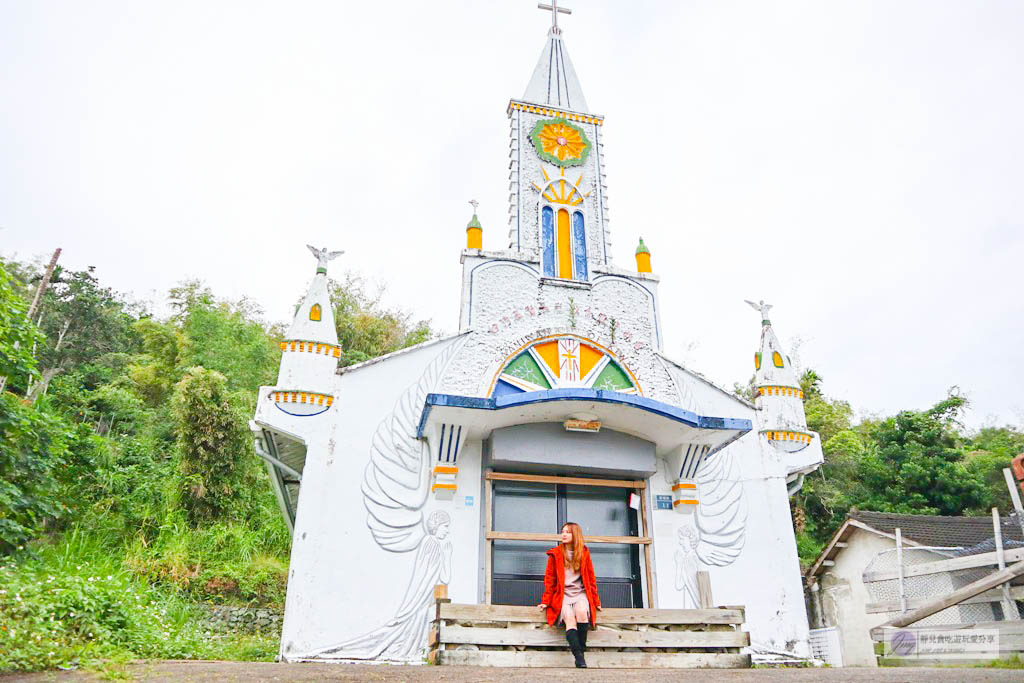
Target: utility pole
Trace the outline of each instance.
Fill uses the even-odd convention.
[[[1021,529],[1022,537],[1024,537],[1024,507],[1022,507],[1021,499],[1018,490],[1018,484],[1010,468],[1004,468],[1003,473],[1008,489],[1018,523]],[[1017,458],[1013,459],[1016,463]]]
[[[62,250],[61,248],[57,248],[54,253],[49,263],[42,279],[36,291],[26,315],[28,319],[33,321],[38,308],[41,303],[42,297],[48,287],[50,281],[57,262]]]
[[[55,251],[37,288],[32,301],[26,313],[26,317],[30,322],[34,321],[35,315],[41,303],[43,295],[48,287],[54,270],[62,250],[58,247]],[[7,376],[0,377],[0,392],[4,391],[7,381]],[[17,350],[20,346],[20,341],[16,341],[14,347]]]

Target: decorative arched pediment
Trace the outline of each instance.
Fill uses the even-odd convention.
[[[582,387],[642,395],[642,391],[633,373],[613,355],[610,350],[591,340],[573,335],[564,334],[545,337],[531,342],[507,357],[491,383],[489,396],[497,396],[525,392],[574,387]]]

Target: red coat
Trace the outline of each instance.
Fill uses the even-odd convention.
[[[545,592],[541,602],[547,605],[546,614],[549,625],[553,626],[560,615],[562,606],[565,586],[564,567],[564,559],[561,545],[547,551],[548,561],[545,578]],[[596,610],[601,607],[595,572],[588,547],[584,546],[580,566],[581,577],[590,607],[590,618],[592,626],[596,624]]]

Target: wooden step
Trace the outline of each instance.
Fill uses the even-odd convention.
[[[598,625],[588,636],[588,664],[597,668],[744,668],[750,667],[750,657],[739,652],[750,643],[749,634],[742,630],[744,611],[742,606],[700,609],[605,609],[598,613]],[[502,667],[572,667],[574,658],[568,652],[564,627],[548,627],[545,613],[535,607],[519,606],[451,604],[445,597],[437,596],[435,617],[429,639],[431,663]]]
[[[598,623],[623,624],[742,624],[744,620],[744,609],[739,607],[694,609],[647,609],[605,608],[597,613]],[[440,602],[437,618],[450,620],[481,622],[485,621],[531,623],[546,623],[545,612],[531,606],[487,605],[457,604]]]
[[[750,668],[750,655],[729,653],[658,653],[636,652],[592,651],[588,649],[585,658],[590,668]],[[464,649],[436,651],[439,664],[446,665],[501,667],[525,667],[574,668],[574,657],[567,651],[489,651]]]
[[[599,627],[588,634],[587,648],[615,647],[706,648],[737,648],[749,645],[749,634],[738,630],[722,631],[613,630]],[[542,647],[566,647],[564,629],[546,627],[533,629],[519,628],[467,627],[453,625],[440,625],[439,642],[449,644],[504,645]]]

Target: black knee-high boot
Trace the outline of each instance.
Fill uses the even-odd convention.
[[[566,637],[570,650],[574,656],[575,660],[575,666],[578,668],[588,668],[584,659],[582,647],[580,643],[579,634],[577,629],[566,629]]]
[[[578,623],[577,626],[578,632],[578,636],[580,643],[582,649],[585,654],[587,645],[587,638],[590,627],[590,623]]]

